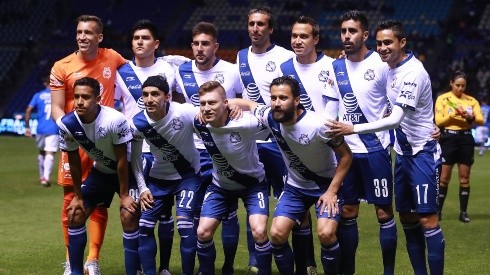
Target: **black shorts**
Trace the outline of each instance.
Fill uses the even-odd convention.
[[[460,164],[471,165],[474,163],[474,152],[475,142],[473,137],[471,134],[453,133],[448,133],[442,132],[441,138],[439,142],[441,146],[442,154],[442,164],[452,165],[456,163]]]

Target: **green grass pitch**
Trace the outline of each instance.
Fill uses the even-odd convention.
[[[60,222],[60,211],[62,200],[62,188],[54,184],[49,188],[42,187],[38,181],[36,150],[34,138],[0,136],[0,274],[61,274],[65,255]],[[468,211],[472,220],[468,225],[458,221],[459,208],[457,174],[454,172],[444,210],[441,224],[445,237],[446,245],[445,274],[489,274],[490,270],[490,199],[490,150],[482,158],[476,154],[471,176],[471,193]],[[359,221],[360,242],[357,254],[357,274],[382,274],[382,266],[378,236],[378,228],[373,207],[362,203]],[[100,265],[102,274],[107,275],[124,274],[122,239],[122,232],[117,212],[118,198],[114,198],[113,206],[110,210],[109,224],[101,254]],[[403,232],[398,222],[398,247],[396,259],[396,274],[413,274],[405,248],[405,241]],[[246,274],[248,256],[245,239],[245,226],[242,226],[240,241],[235,263],[236,274]],[[181,269],[178,251],[179,241],[176,231],[170,270],[172,274],[178,274]],[[215,237],[218,256],[215,266],[220,267],[223,262],[219,230]],[[319,271],[321,270],[318,240],[315,246]],[[241,224],[244,225],[244,213],[242,205],[240,215]],[[51,182],[55,182],[57,171],[53,171]],[[275,201],[271,200],[271,215]],[[277,275],[277,270],[273,262],[273,270]]]

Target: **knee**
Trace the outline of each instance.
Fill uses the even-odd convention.
[[[71,227],[79,227],[85,224],[86,220],[84,213],[80,210],[76,210],[75,212],[69,213],[68,218],[68,226]]]
[[[341,209],[341,215],[343,219],[353,219],[357,218],[359,210],[359,205],[343,205]]]
[[[202,226],[200,225],[197,230],[197,235],[199,240],[202,241],[209,241],[213,239],[213,231],[210,227]]]
[[[377,205],[376,208],[376,213],[378,222],[383,223],[390,220],[394,217],[392,205],[383,205],[381,206]]]
[[[438,218],[437,214],[428,214],[424,215],[421,215],[420,218],[420,223],[422,227],[426,230],[436,228],[438,225]]]
[[[123,230],[126,231],[133,231],[137,229],[138,227],[139,215],[129,213],[129,212],[124,209],[121,209],[120,214],[120,218]]]
[[[287,242],[289,236],[289,232],[286,230],[277,226],[275,226],[273,225],[270,230],[271,242],[274,244],[281,244]]]
[[[254,240],[258,243],[262,243],[266,241],[268,237],[267,234],[267,229],[265,224],[261,224],[259,225],[255,225],[252,229],[252,234],[254,238]]]
[[[323,228],[318,228],[317,230],[318,232],[318,236],[321,244],[325,245],[329,245],[334,243],[337,240],[336,235],[336,227],[332,226],[324,226]]]

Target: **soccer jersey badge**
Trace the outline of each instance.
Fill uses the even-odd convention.
[[[309,138],[307,134],[301,134],[299,138],[299,142],[301,145],[306,146],[310,144],[310,142]]]
[[[365,72],[364,77],[364,79],[369,81],[374,80],[375,76],[374,70],[370,69],[369,69]]]
[[[225,80],[223,74],[216,74],[215,78],[214,79],[214,80],[220,82],[218,83],[223,84]]]
[[[174,118],[172,121],[172,128],[177,131],[182,129],[184,126],[183,122],[179,119],[181,118]]]
[[[237,143],[241,141],[241,137],[239,133],[237,132],[231,132],[230,137],[230,142],[233,143]]]
[[[318,76],[319,81],[323,82],[327,82],[329,77],[329,72],[327,71],[322,70]]]
[[[111,76],[111,72],[110,67],[104,67],[103,72],[103,76],[104,78],[109,79]]]
[[[271,61],[269,61],[266,65],[266,71],[270,72],[274,72],[276,70],[276,66],[275,62]]]

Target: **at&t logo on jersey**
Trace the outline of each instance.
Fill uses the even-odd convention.
[[[225,157],[223,155],[219,154],[213,154],[212,157],[214,163],[216,164],[217,168],[217,173],[225,177],[232,177],[234,173],[235,172],[230,169],[229,168],[229,164]]]
[[[255,83],[249,83],[246,87],[248,94],[249,99],[253,101],[257,101],[260,97],[260,91],[258,87]]]
[[[343,103],[346,110],[346,112],[343,116],[343,121],[359,122],[359,119],[362,114],[357,112],[358,108],[358,103],[357,99],[353,93],[346,93],[342,98]]]
[[[190,102],[195,106],[200,106],[199,98],[199,94],[193,94],[190,99]]]

